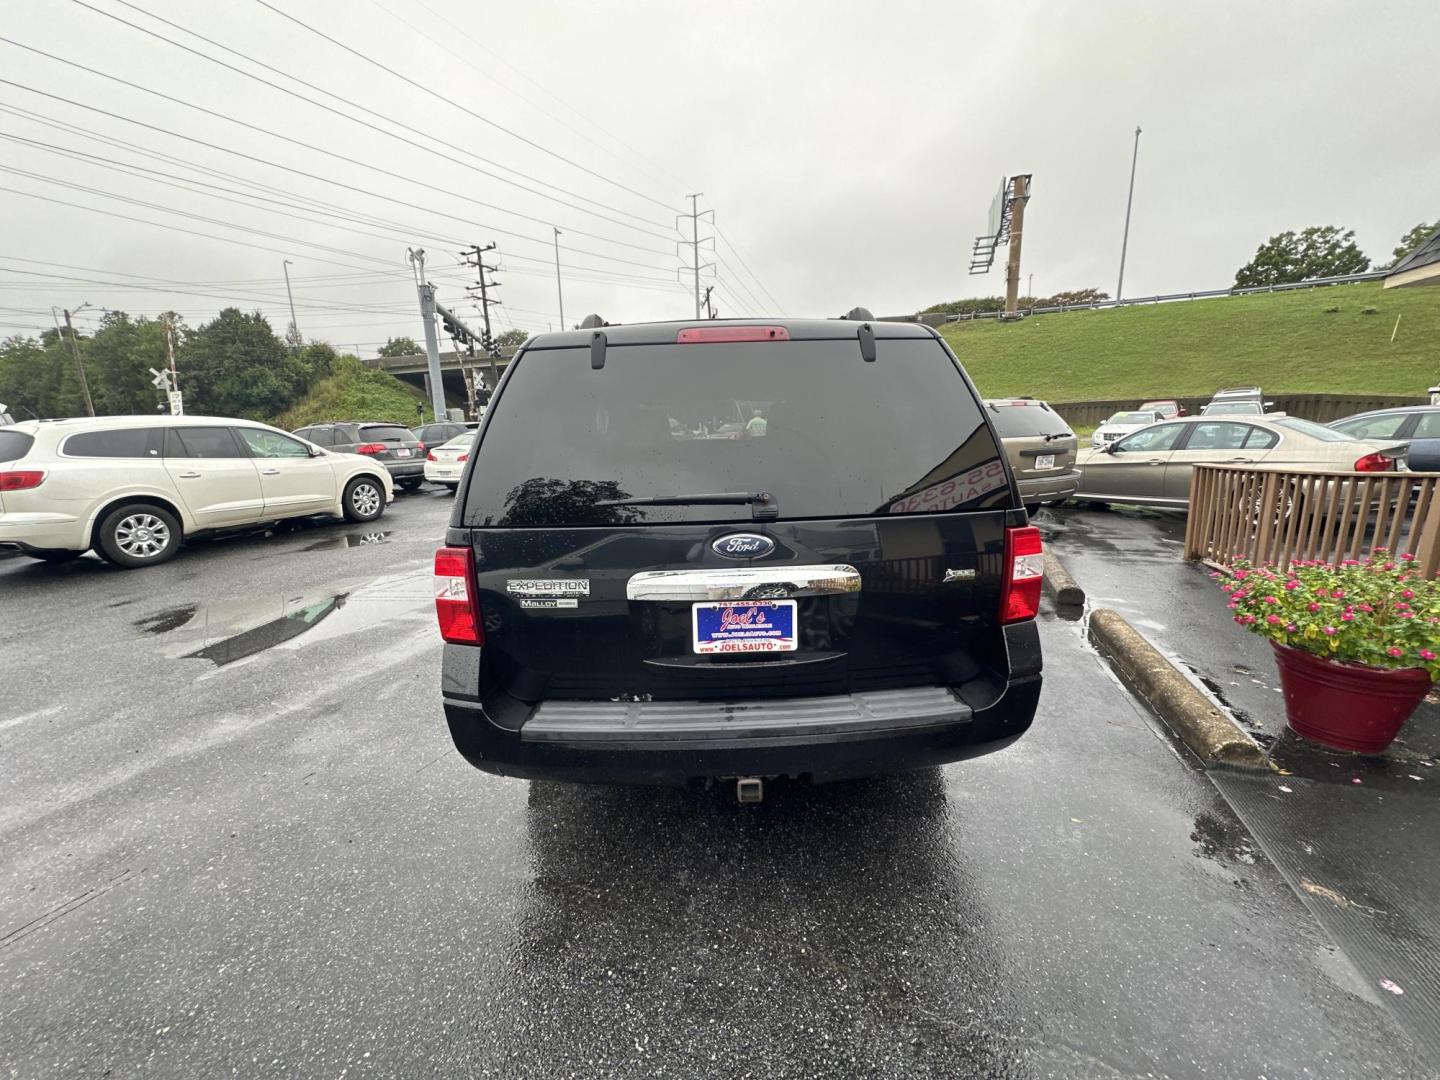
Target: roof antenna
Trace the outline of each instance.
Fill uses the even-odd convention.
[[[607,337],[602,331],[596,330],[592,336],[590,348],[592,369],[599,370],[604,368],[606,359]]]
[[[870,323],[866,322],[859,327],[857,333],[862,359],[866,362],[876,362],[876,339]]]

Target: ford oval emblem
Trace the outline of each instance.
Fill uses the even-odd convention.
[[[714,552],[722,557],[734,559],[752,559],[764,557],[772,553],[776,547],[775,541],[766,536],[748,533],[737,533],[721,537],[712,542],[711,547]]]

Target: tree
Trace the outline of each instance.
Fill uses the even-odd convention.
[[[125,312],[114,311],[105,313],[99,329],[84,344],[84,356],[97,414],[153,413],[158,401],[158,392],[151,382],[150,368],[161,369],[168,367],[168,352],[165,337],[165,321],[143,318],[133,322]],[[178,317],[171,315],[177,338],[182,331]]]
[[[401,357],[417,355],[423,351],[419,345],[411,338],[402,336],[398,338],[387,338],[387,343],[378,350],[379,357]]]
[[[186,335],[180,352],[179,363],[182,388],[186,394],[187,410],[199,414],[240,417],[264,420],[287,409],[307,390],[315,371],[297,351],[287,348],[260,313],[244,314],[235,308],[226,308],[213,321]]]
[[[1057,307],[1090,304],[1108,300],[1109,294],[1097,288],[1091,287],[1057,293],[1054,296],[1034,301],[1034,307]]]
[[[1395,262],[1399,261],[1408,255],[1440,227],[1440,219],[1433,223],[1422,222],[1407,232],[1393,252]]]
[[[1299,234],[1289,231],[1273,236],[1258,248],[1255,257],[1236,273],[1235,287],[1247,287],[1294,283],[1321,278],[1363,273],[1370,268],[1370,262],[1354,242],[1354,231],[1334,226],[1313,226],[1305,229]]]
[[[497,344],[502,347],[518,347],[528,340],[529,335],[523,330],[516,328],[508,330],[501,334],[495,339]]]

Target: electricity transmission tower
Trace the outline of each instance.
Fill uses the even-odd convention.
[[[702,270],[714,268],[715,262],[701,262],[702,247],[708,243],[713,254],[715,247],[715,239],[713,235],[702,239],[699,234],[699,225],[708,215],[710,226],[714,224],[714,210],[698,211],[698,200],[704,193],[696,193],[688,196],[692,204],[692,213],[677,215],[676,220],[677,230],[683,234],[680,223],[689,220],[691,240],[677,240],[677,256],[679,247],[691,247],[690,261],[677,268],[677,274],[688,273],[693,276],[693,292],[695,319],[701,319],[702,295],[700,280]]]

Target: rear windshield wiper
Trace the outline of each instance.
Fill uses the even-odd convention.
[[[1059,433],[1052,433],[1042,435],[1046,442],[1070,436],[1071,432],[1063,432]]]
[[[773,495],[767,492],[721,492],[643,497],[599,501],[593,505],[600,507],[634,506],[695,505],[751,505],[752,515],[754,520],[772,519],[778,517],[778,504]]]

